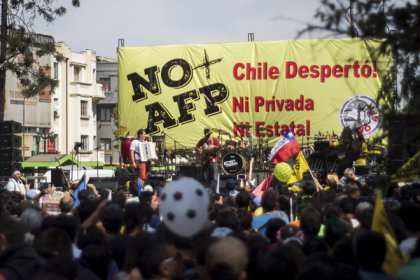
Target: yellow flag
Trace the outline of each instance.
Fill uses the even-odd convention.
[[[395,276],[400,268],[404,263],[404,259],[402,254],[400,250],[393,231],[389,223],[387,215],[383,205],[381,192],[377,190],[376,194],[374,214],[372,224],[372,231],[378,232],[383,234],[385,238],[387,246],[387,250],[386,255],[384,262],[382,266],[383,270],[389,274]]]
[[[303,151],[300,151],[297,156],[295,160],[295,164],[293,165],[294,175],[292,175],[288,182],[288,184],[303,180],[303,173],[309,169],[309,166],[302,152]]]
[[[395,175],[392,176],[392,181],[395,182],[404,182],[413,181],[420,178],[420,151],[419,151],[411,158],[397,171]]]

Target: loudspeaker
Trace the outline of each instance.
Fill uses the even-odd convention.
[[[1,121],[0,124],[0,134],[7,134],[22,133],[23,129],[22,128],[22,124],[18,122],[14,121]]]
[[[182,176],[196,178],[194,179],[200,180],[202,176],[202,172],[201,168],[200,168],[195,165],[183,165],[179,166],[179,175]]]
[[[114,177],[90,177],[88,182],[89,184],[93,184],[97,190],[104,189],[109,189],[113,191],[113,192],[117,191],[118,187],[118,178]]]
[[[16,163],[12,162],[0,162],[0,176],[11,176],[11,175],[14,170],[18,168],[18,165]]]
[[[0,149],[0,161],[3,162],[18,162],[23,160],[22,155],[22,151],[17,148],[2,148],[4,149]]]
[[[418,129],[420,126],[420,120],[418,116],[408,115],[397,115],[390,118],[389,128],[388,159],[388,165],[391,173],[395,173],[406,161],[416,154],[420,147],[420,130]]]
[[[59,187],[63,188],[68,186],[66,186],[66,181],[63,172],[63,170],[58,169],[54,169],[52,170],[51,171],[51,184],[55,186],[55,187]]]
[[[3,134],[5,135],[0,135],[0,146],[1,148],[10,147],[18,147],[22,146],[22,137],[17,135],[11,134]]]

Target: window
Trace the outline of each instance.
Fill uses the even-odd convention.
[[[81,117],[88,117],[88,101],[83,101],[82,99],[81,104]]]
[[[112,111],[113,110],[109,107],[103,107],[99,109],[99,121],[111,121]]]
[[[58,79],[58,64],[59,66],[58,62],[54,62],[54,67],[53,72],[54,70],[53,75],[54,75],[53,77],[54,79]]]
[[[76,81],[76,82],[81,80],[81,74],[82,68],[79,66],[73,66],[73,72],[74,70],[73,76],[73,80]]]
[[[24,128],[23,126],[24,133],[27,134],[36,134],[37,132],[37,128],[35,127],[29,127],[25,126]]]
[[[89,147],[89,136],[87,135],[81,135],[81,139],[82,147],[81,147],[83,151],[87,151]]]
[[[100,150],[111,150],[111,139],[109,138],[100,138]]]

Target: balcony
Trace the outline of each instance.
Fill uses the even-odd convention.
[[[90,97],[96,102],[105,98],[105,95],[103,90],[102,89],[102,85],[95,83],[95,84],[79,82],[71,82],[70,85],[69,91],[71,96],[77,96]]]

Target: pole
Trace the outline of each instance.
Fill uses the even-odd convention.
[[[293,198],[291,197],[289,198],[290,212],[290,222],[292,222],[294,218],[293,211]]]
[[[23,99],[23,111],[22,128],[22,160],[23,162],[25,159],[25,106],[26,96],[24,96]]]
[[[1,16],[0,29],[1,27],[0,34],[0,121],[4,121],[5,102],[6,94],[6,69],[7,68],[3,67],[7,57],[6,55],[8,42],[7,44],[8,20],[7,22],[8,10],[8,0],[1,0]]]
[[[77,179],[79,179],[79,161],[80,157],[79,153],[76,153],[77,157]]]
[[[308,167],[308,169],[311,176],[315,184],[317,192],[320,192],[322,189],[322,187],[318,180],[314,175],[312,171],[309,166],[308,164],[309,169]]]
[[[72,157],[72,161],[71,174],[70,179],[71,177],[71,181],[73,181],[73,175],[74,161],[74,152],[72,149],[71,153]]]
[[[176,143],[177,143],[174,139],[174,154],[175,164],[176,166],[176,160],[177,152]]]
[[[65,60],[66,66],[66,83],[65,87],[66,101],[66,140],[66,154],[68,154],[69,148],[69,142],[68,144],[69,136],[69,112],[68,114],[69,108],[69,72],[69,60],[68,56]]]
[[[220,174],[218,171],[217,178],[216,193],[219,194],[220,192]]]
[[[96,165],[97,169],[97,179],[99,176],[99,163],[98,159],[99,155],[99,147],[101,146],[97,147],[96,151],[97,155],[96,153],[97,158],[96,163],[97,167]]]
[[[34,183],[34,189],[38,189],[39,185],[38,182],[39,184],[38,177],[38,168],[36,165],[34,168],[34,178],[35,176]]]

